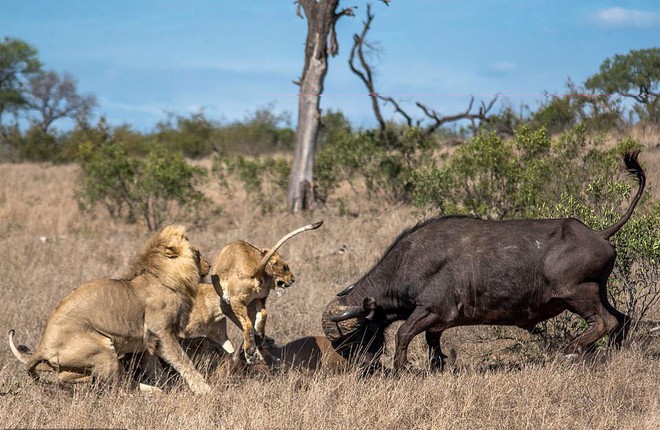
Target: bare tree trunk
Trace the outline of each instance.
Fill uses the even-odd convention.
[[[320,95],[323,90],[323,83],[327,70],[327,57],[322,55],[318,58],[315,54],[308,62],[300,88],[298,108],[298,122],[296,134],[295,159],[293,164],[288,193],[288,201],[290,209],[294,212],[308,209],[312,207],[314,200],[312,185],[313,177],[313,168],[321,116],[320,103]],[[315,50],[323,49],[317,40]]]
[[[302,18],[301,7],[304,12],[308,25],[308,30],[305,49],[305,63],[300,83],[298,122],[296,136],[295,158],[293,164],[288,191],[288,206],[294,213],[311,208],[314,202],[313,184],[313,168],[321,116],[320,103],[320,97],[323,91],[323,83],[328,69],[328,57],[336,55],[338,49],[335,32],[335,23],[342,15],[353,15],[352,9],[348,8],[336,13],[339,0],[299,0],[297,13]]]

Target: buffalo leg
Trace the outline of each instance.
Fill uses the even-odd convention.
[[[441,321],[440,316],[423,308],[417,307],[410,316],[399,328],[396,335],[396,346],[393,366],[395,371],[404,368],[407,362],[407,351],[410,343],[415,336],[431,327],[438,325]]]
[[[441,347],[440,340],[443,330],[438,330],[430,329],[425,332],[425,337],[427,345],[429,349],[429,359],[430,367],[431,371],[443,371],[444,367],[444,360],[448,357],[442,352]]]
[[[617,328],[621,325],[620,319],[603,305],[600,294],[600,286],[596,283],[583,283],[574,287],[574,293],[565,300],[569,310],[577,314],[586,320],[588,327],[584,332],[571,342],[568,348],[570,353],[578,353],[585,352],[591,349],[597,340],[606,334],[615,332]],[[609,308],[613,309],[609,304]],[[616,312],[622,316],[617,310]]]
[[[630,317],[620,312],[610,304],[607,298],[607,292],[606,283],[603,283],[599,288],[600,293],[601,303],[604,309],[617,319],[617,325],[607,333],[609,334],[608,345],[619,349],[626,338],[630,322]]]

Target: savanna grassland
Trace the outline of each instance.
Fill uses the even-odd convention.
[[[149,395],[120,388],[105,390],[84,386],[68,389],[31,382],[23,366],[12,356],[5,339],[0,350],[0,428],[70,428],[74,427],[232,429],[469,429],[492,428],[521,429],[654,429],[660,427],[660,333],[639,330],[623,351],[599,354],[594,361],[566,361],[558,351],[542,348],[528,333],[512,328],[469,327],[449,330],[442,339],[453,360],[442,374],[360,377],[356,372],[347,374],[286,372],[274,376],[229,374],[223,357],[203,356],[201,364],[213,386],[210,395],[195,396],[176,378],[165,393]],[[103,211],[81,213],[75,198],[77,171],[76,165],[24,164],[0,164],[0,289],[3,305],[0,314],[0,333],[16,328],[17,342],[36,347],[50,311],[66,293],[88,279],[119,276],[149,235],[143,226],[110,219]],[[348,215],[340,216],[332,205],[301,216],[274,212],[265,214],[241,194],[227,195],[211,180],[203,189],[213,202],[200,221],[179,213],[176,220],[190,226],[190,239],[209,259],[231,240],[242,239],[261,247],[271,246],[288,230],[324,218],[323,228],[295,237],[280,250],[298,279],[285,296],[269,300],[268,334],[281,344],[303,336],[321,334],[320,315],[327,302],[340,290],[367,270],[402,229],[415,223],[420,213],[403,205],[391,206],[363,202],[349,192],[346,202]],[[655,146],[640,156],[653,188],[660,172],[660,150]],[[417,368],[425,368],[425,350],[422,339],[415,339],[410,359]],[[233,326],[229,333],[237,346],[240,333]],[[388,366],[393,344],[390,338],[384,364]],[[656,322],[660,320],[657,310],[647,317]]]

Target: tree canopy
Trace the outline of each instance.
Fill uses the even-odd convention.
[[[1,124],[3,113],[15,111],[20,108],[25,107],[27,103],[24,92],[24,88],[28,79],[37,73],[41,70],[42,65],[37,56],[37,49],[22,40],[6,37],[0,45],[0,126]]]
[[[637,111],[641,119],[646,119],[654,123],[660,123],[660,106],[658,101],[660,93],[660,48],[651,48],[649,49],[633,50],[624,55],[616,55],[612,58],[608,58],[601,64],[599,72],[587,79],[584,84],[587,89],[608,94],[616,94],[634,99],[643,106],[645,111]]]

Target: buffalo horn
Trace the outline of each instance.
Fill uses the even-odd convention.
[[[354,284],[349,285],[349,286],[342,290],[335,294],[337,295],[335,296],[342,297],[350,293],[356,286],[355,282]]]
[[[366,312],[364,308],[360,306],[354,306],[345,310],[339,314],[329,317],[330,321],[335,322],[339,322],[354,318],[360,317],[364,316]]]

